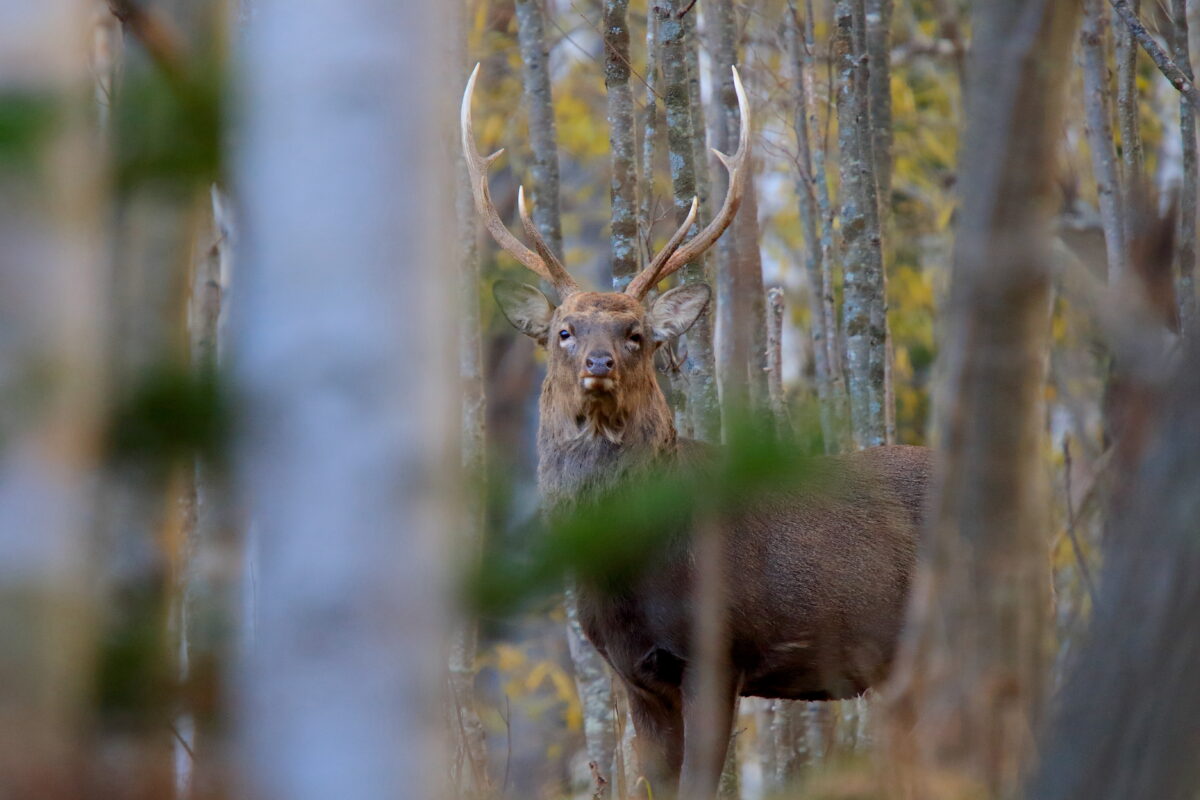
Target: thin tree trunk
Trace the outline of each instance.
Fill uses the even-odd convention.
[[[687,4],[682,0],[670,0],[654,9],[658,18],[658,43],[663,82],[674,202],[678,222],[682,223],[697,192],[697,175],[699,168],[695,156],[693,108],[689,88],[688,60],[684,25],[678,14]],[[711,312],[706,310],[687,334],[687,369],[688,402],[695,437],[712,442],[720,440],[720,414],[713,357]],[[707,282],[707,274],[703,257],[683,267],[682,280],[686,283]]]
[[[1084,76],[1086,128],[1098,196],[1107,255],[1109,284],[1114,286],[1126,271],[1127,253],[1121,184],[1111,125],[1111,96],[1106,45],[1108,21],[1107,9],[1102,0],[1084,0],[1084,22],[1080,34]]]
[[[453,95],[448,18],[422,2],[258,0],[245,34],[238,179],[246,215],[246,258],[239,263],[236,308],[237,374],[245,400],[239,477],[257,538],[255,639],[247,656],[240,705],[251,793],[261,798],[429,798],[442,796],[445,767],[442,721],[449,594],[445,532],[457,517],[450,489],[459,458],[456,434],[452,302],[452,169],[445,156],[447,97]]]
[[[579,622],[577,600],[574,587],[568,587],[565,597],[568,645],[575,672],[575,679],[582,709],[585,740],[589,762],[596,765],[596,769],[611,788],[616,771],[618,741],[612,691],[612,678],[603,659],[586,637]]]
[[[654,4],[650,4],[647,11],[646,40],[647,60],[645,78],[646,86],[643,131],[639,221],[644,263],[648,263],[653,248],[652,231],[655,220],[654,174],[659,126],[658,91],[661,83],[659,62],[660,50],[657,44],[658,29],[660,16]],[[667,364],[671,395],[670,402],[673,409],[676,427],[680,435],[690,438],[693,434],[688,406],[687,374],[672,362]],[[663,353],[667,358],[674,359],[674,350]]]
[[[523,90],[529,121],[530,148],[532,153],[532,217],[540,233],[552,250],[560,259],[563,255],[560,209],[560,178],[556,128],[549,70],[549,59],[545,36],[541,0],[515,0],[515,7],[518,24],[518,37],[523,65]]]
[[[835,10],[835,54],[839,71],[837,101],[839,133],[839,165],[842,189],[841,224],[844,279],[844,318],[851,418],[855,444],[862,449],[887,442],[887,416],[886,364],[887,354],[886,305],[877,197],[870,134],[871,127],[866,69],[864,0],[838,0]]]
[[[517,0],[518,35],[524,67],[523,78],[525,98],[528,110],[535,190],[534,222],[553,251],[562,258],[558,153],[542,6],[540,0]],[[584,637],[578,625],[570,622],[576,615],[573,593],[568,592],[565,599],[568,617],[567,634],[575,670],[575,679],[584,707],[586,744],[589,760],[595,762],[606,780],[610,778],[615,755],[616,741],[610,678],[602,658]]]
[[[767,292],[768,338],[768,371],[769,407],[778,430],[785,431],[790,429],[790,425],[782,373],[782,342],[786,303],[783,288],[773,287]]]
[[[717,276],[718,360],[724,414],[743,413],[748,409],[765,410],[769,402],[767,383],[767,330],[754,175],[748,175],[743,203],[729,231],[718,242]],[[707,6],[705,20],[712,52],[710,75],[718,111],[712,122],[712,146],[723,152],[731,152],[737,141],[741,125],[731,68],[738,64],[738,24],[732,3],[728,0],[717,0]],[[718,195],[723,196],[728,176],[719,170],[715,185]]]
[[[1045,233],[1054,193],[1056,142],[1078,5],[1037,0],[990,0],[977,4],[961,190],[962,199],[946,323],[940,351],[946,361],[935,401],[935,425],[940,451],[927,532],[909,605],[909,623],[888,691],[892,765],[901,795],[924,798],[932,793],[925,781],[935,774],[969,781],[995,797],[1012,793],[1031,752],[1030,733],[1038,723],[1045,687],[1050,576],[1046,536],[1048,521],[1042,465],[1044,423],[1042,393],[1049,334],[1049,244]]]
[[[889,214],[892,179],[893,126],[890,81],[891,30],[894,4],[894,0],[866,0],[866,50],[869,71],[868,84],[872,147],[875,175],[881,218],[886,220]]]
[[[609,132],[611,172],[610,187],[611,211],[612,284],[614,291],[623,291],[639,268],[637,153],[635,138],[635,123],[632,92],[629,84],[631,68],[627,14],[628,0],[606,0],[604,9],[605,71]]]
[[[199,456],[187,469],[181,559],[176,600],[177,665],[184,698],[193,698],[224,689],[222,665],[228,663],[235,651],[229,633],[237,625],[238,545],[228,512],[228,490],[223,471]],[[188,313],[191,368],[196,381],[217,380],[223,335],[223,294],[231,269],[234,234],[230,208],[215,185],[210,188],[209,205],[192,274]],[[176,722],[175,759],[177,797],[192,797],[212,790],[208,783],[221,773],[217,733],[193,702],[181,706]]]
[[[799,167],[796,174],[796,190],[804,233],[806,253],[805,265],[810,287],[810,336],[812,341],[822,432],[827,452],[837,452],[845,446],[846,399],[841,371],[841,358],[831,272],[828,262],[833,256],[831,225],[825,212],[829,207],[827,182],[822,148],[813,146],[813,135],[819,122],[812,96],[813,44],[806,39],[795,0],[790,0],[786,30],[797,96],[793,119],[799,154]]]
[[[1183,171],[1179,210],[1178,254],[1179,268],[1179,303],[1181,326],[1185,336],[1194,335],[1196,326],[1196,292],[1194,276],[1196,257],[1198,176],[1196,129],[1195,114],[1200,108],[1190,96],[1185,94],[1180,100],[1180,130]],[[1171,9],[1174,21],[1172,48],[1175,60],[1189,81],[1193,80],[1189,45],[1186,0],[1172,0]]]
[[[1140,108],[1137,84],[1137,45],[1127,25],[1115,25],[1118,80],[1117,104],[1122,156],[1124,167],[1124,185],[1128,191],[1135,191],[1141,186],[1144,179],[1144,155],[1140,129]],[[1125,235],[1127,242],[1132,235],[1130,216],[1125,214]],[[1132,0],[1131,10],[1136,16],[1140,7],[1140,0]]]
[[[867,66],[867,81],[866,92],[870,123],[869,130],[863,133],[870,138],[863,148],[871,151],[876,204],[876,228],[880,241],[880,260],[878,299],[872,306],[871,322],[873,329],[883,332],[884,346],[873,351],[872,373],[877,374],[882,366],[882,393],[885,443],[894,443],[896,436],[895,404],[893,380],[893,345],[887,313],[888,306],[887,251],[885,245],[891,210],[893,127],[890,81],[891,32],[894,0],[866,0],[863,26],[865,30],[864,50]],[[860,728],[866,728],[865,703],[858,701],[863,714]]]
[[[652,248],[651,231],[654,221],[654,189],[655,157],[658,134],[658,123],[659,49],[656,44],[659,16],[652,5],[647,12],[646,33],[646,44],[647,58],[645,74],[646,87],[641,160],[641,178],[639,204],[640,235],[646,255],[644,261],[648,263]]]
[[[482,346],[480,287],[481,283],[477,216],[465,160],[455,147],[457,254],[459,263],[458,280],[458,368],[461,396],[462,466],[468,482],[462,545],[467,565],[474,566],[481,560],[486,523],[487,468],[486,459],[486,401]],[[478,621],[463,610],[452,639],[448,666],[454,713],[450,729],[457,732],[458,751],[455,755],[458,768],[465,766],[470,770],[469,781],[460,774],[457,788],[482,794],[490,788],[484,727],[477,710],[475,689]],[[467,68],[465,8],[456,11],[455,43],[458,51],[455,60],[462,70]]]
[[[89,534],[94,512],[93,488],[99,444],[103,315],[100,161],[89,122],[92,81],[87,62],[90,14],[85,2],[54,0],[36,4],[0,4],[0,88],[7,104],[27,114],[53,115],[53,126],[20,129],[20,115],[9,118],[9,142],[29,141],[29,148],[0,163],[0,383],[0,396],[6,398],[0,417],[0,639],[0,772],[11,797],[84,798],[86,711],[92,679],[95,583],[90,571]]]

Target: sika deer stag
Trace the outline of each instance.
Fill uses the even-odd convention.
[[[714,793],[738,696],[817,700],[851,698],[880,681],[889,670],[901,626],[930,470],[930,454],[925,448],[890,446],[821,461],[831,479],[821,485],[770,496],[723,525],[722,542],[728,648],[727,677],[718,714],[698,712],[690,648],[693,569],[692,536],[677,536],[650,569],[617,594],[581,584],[578,610],[586,634],[624,683],[636,728],[640,766],[658,796],[706,797]],[[715,151],[729,173],[729,190],[714,221],[684,243],[696,215],[696,201],[681,226],[623,293],[585,291],[576,284],[533,226],[521,189],[517,207],[534,253],[507,230],[490,198],[486,170],[502,151],[485,158],[475,150],[470,106],[479,66],[467,82],[461,108],[462,141],[478,211],[498,244],[557,290],[561,303],[556,307],[535,287],[500,281],[494,296],[510,323],[548,349],[548,367],[540,398],[538,442],[540,492],[547,512],[583,502],[639,471],[703,463],[713,456],[707,445],[678,437],[669,408],[656,380],[653,357],[660,344],[687,331],[708,305],[711,290],[699,283],[668,290],[647,306],[644,299],[659,282],[711,247],[733,220],[745,188],[750,125],[748,102],[735,68],[734,80],[742,122],[737,150],[731,157]],[[717,718],[722,728],[721,753],[703,752],[705,736],[695,734],[701,721]]]

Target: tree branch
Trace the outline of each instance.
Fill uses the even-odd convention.
[[[1110,0],[1113,9],[1127,27],[1133,37],[1152,60],[1166,79],[1190,102],[1194,114],[1200,107],[1200,91],[1146,29],[1126,0]]]

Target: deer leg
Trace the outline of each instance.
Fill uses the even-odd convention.
[[[699,701],[694,681],[685,680],[683,693],[684,749],[680,798],[706,800],[716,795],[731,735],[734,715],[740,690],[740,679],[731,675],[723,677],[714,707],[707,707]]]
[[[635,743],[640,773],[649,784],[655,798],[670,798],[675,796],[683,757],[683,740],[684,730],[680,698],[677,693],[673,698],[650,693],[627,684],[627,694],[636,736]]]

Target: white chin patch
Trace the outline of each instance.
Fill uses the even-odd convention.
[[[585,391],[610,391],[614,388],[614,383],[612,379],[605,377],[586,377],[582,379],[582,386]]]

